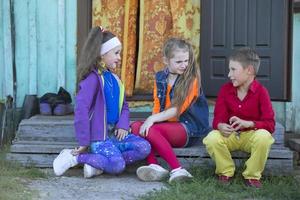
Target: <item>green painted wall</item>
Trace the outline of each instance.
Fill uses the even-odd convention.
[[[292,100],[291,102],[286,104],[286,129],[294,132],[298,134],[300,134],[300,89],[299,91],[300,83],[300,75],[299,77],[300,71],[300,22],[300,13],[296,13],[298,14],[294,14],[293,21],[293,51],[292,58],[293,56],[292,65]]]
[[[17,101],[17,107],[21,107],[23,103],[26,94],[36,94],[40,96],[47,92],[56,92],[61,85],[73,95],[75,90],[76,70],[76,7],[77,1],[73,0],[13,0],[16,39],[15,44],[15,54],[17,82],[17,89],[16,93]],[[3,19],[0,23],[2,28],[8,26],[2,23],[8,23],[8,17],[4,14],[0,14]],[[8,86],[2,86],[0,99],[6,96],[5,88]],[[3,0],[0,4],[6,4],[7,0]],[[4,52],[0,52],[0,56],[6,56]],[[7,11],[2,5],[1,11]],[[3,45],[3,41],[0,40],[0,45]],[[8,40],[4,36],[4,41]],[[2,34],[6,31],[1,30]],[[2,85],[4,81],[0,81]],[[0,66],[2,61],[1,57]]]
[[[13,57],[11,28],[10,2],[9,0],[2,0],[4,1],[0,1],[0,99],[4,99],[9,95],[13,96],[13,70],[12,66],[13,62]]]

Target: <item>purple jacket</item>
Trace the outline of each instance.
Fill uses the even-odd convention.
[[[78,142],[80,146],[89,146],[92,141],[106,140],[108,133],[106,115],[106,104],[104,95],[103,76],[98,75],[97,71],[93,70],[85,79],[80,82],[79,86],[79,90],[76,96],[75,115],[74,122],[76,137]],[[125,99],[125,95],[124,86],[119,78],[115,74],[114,76],[118,81],[120,90],[119,111],[120,114],[118,123],[116,125],[117,128],[121,128],[129,131],[129,111],[128,104]]]

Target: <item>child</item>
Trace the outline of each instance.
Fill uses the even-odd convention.
[[[192,178],[192,175],[186,170],[182,168],[172,148],[173,147],[185,147],[190,145],[196,141],[202,136],[206,134],[210,131],[208,120],[208,108],[206,100],[201,87],[200,70],[196,64],[192,47],[187,41],[176,38],[171,38],[165,44],[163,48],[163,60],[166,65],[165,69],[156,73],[156,78],[153,91],[154,101],[153,113],[144,123],[140,122],[136,122],[131,125],[132,132],[136,134],[140,133],[150,142],[152,150],[147,158],[148,166],[143,166],[137,169],[137,176],[144,181],[156,181],[164,179],[169,175],[169,171],[159,165],[154,153],[158,153],[168,164],[171,170],[170,174],[169,183]]]
[[[252,154],[245,164],[246,168],[243,174],[246,185],[257,188],[261,187],[260,179],[269,153],[270,148],[274,140],[271,134],[274,130],[275,121],[272,106],[268,92],[255,78],[259,69],[260,59],[256,52],[249,48],[241,48],[231,55],[229,59],[229,72],[228,76],[231,82],[224,85],[219,92],[214,111],[213,130],[204,138],[203,142],[206,146],[208,152],[216,164],[216,168],[215,172],[218,176],[220,183],[229,183],[234,174],[235,168],[230,152],[237,150],[241,150]]]
[[[136,161],[141,160],[146,158],[150,151],[150,144],[143,138],[129,133],[129,112],[128,105],[125,99],[124,87],[117,75],[112,72],[120,62],[121,44],[119,40],[115,35],[108,31],[104,31],[101,27],[96,27],[91,30],[85,43],[79,60],[77,84],[77,91],[75,113],[75,127],[76,137],[80,146],[74,150],[68,149],[63,150],[53,162],[53,168],[56,175],[60,176],[68,169],[78,164],[84,164],[84,177],[89,178],[104,172],[112,174],[120,174],[124,169],[126,164],[130,164]]]

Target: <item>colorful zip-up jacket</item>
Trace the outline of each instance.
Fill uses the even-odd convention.
[[[80,146],[89,146],[92,141],[106,140],[108,133],[106,111],[106,103],[104,95],[104,81],[103,76],[99,74],[96,70],[93,70],[85,79],[80,82],[79,86],[79,90],[76,96],[75,115],[74,122],[76,138]],[[128,103],[126,103],[124,86],[119,78],[114,74],[113,74],[119,84],[120,93],[119,106],[119,112],[120,114],[118,123],[116,125],[117,128],[121,128],[129,131],[129,112]]]

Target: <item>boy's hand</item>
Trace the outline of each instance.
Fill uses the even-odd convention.
[[[234,130],[235,131],[239,131],[241,129],[249,128],[254,127],[254,122],[252,121],[248,121],[240,119],[239,117],[234,116],[230,118],[229,121],[231,125],[231,126]]]
[[[116,131],[115,129],[115,134],[117,139],[120,141],[122,140],[128,135],[128,131],[123,129],[117,129]]]
[[[219,123],[218,125],[218,129],[222,134],[224,137],[229,137],[234,131],[234,130],[229,124],[223,123]]]

